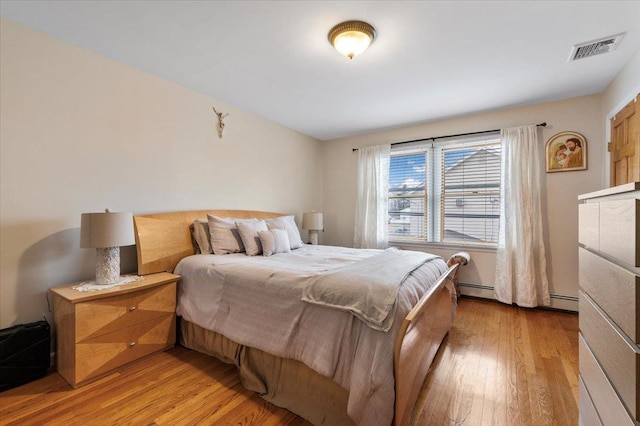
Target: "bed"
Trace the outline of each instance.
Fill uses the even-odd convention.
[[[207,217],[277,221],[285,216],[278,213],[238,210],[199,210],[134,216],[139,275],[169,271],[181,274],[178,303],[180,322],[180,344],[237,365],[242,384],[274,404],[288,409],[315,424],[408,424],[420,390],[433,358],[453,323],[457,298],[454,283],[457,268],[463,262],[452,256],[448,263],[435,256],[397,253],[393,249],[382,251],[304,245],[292,251],[267,257],[233,253],[222,256],[214,254],[196,254],[198,244],[194,242],[193,223]],[[310,289],[328,276],[346,277],[345,271],[368,278],[366,269],[378,267],[369,271],[377,276],[403,275],[402,284],[384,322],[367,315],[371,310],[350,307],[343,309],[317,299]],[[405,264],[408,274],[381,267],[392,263]]]

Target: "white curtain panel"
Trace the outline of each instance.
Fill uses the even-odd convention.
[[[514,128],[506,128],[501,131],[502,156],[501,165],[501,189],[499,237],[496,260],[496,272],[494,290],[496,299],[504,303],[528,307],[550,304],[546,266],[545,247],[543,237],[541,206],[540,200],[541,176],[540,145],[538,141],[537,127],[533,125]]]
[[[388,247],[388,227],[387,223],[388,209],[389,173],[390,155],[390,144],[362,148],[358,149],[358,187],[354,236],[354,247],[361,248],[383,249]]]

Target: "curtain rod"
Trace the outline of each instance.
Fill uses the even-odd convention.
[[[392,146],[406,144],[416,142],[426,141],[430,140],[433,142],[438,139],[475,135],[500,132],[502,129],[496,129],[492,130],[489,130],[473,132],[442,136],[432,137],[405,141],[399,142],[391,143]],[[546,127],[548,123],[545,122],[535,125],[541,127]],[[355,152],[359,150],[359,148],[353,148],[352,151]]]

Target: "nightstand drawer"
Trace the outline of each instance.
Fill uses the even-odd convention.
[[[76,345],[76,370],[75,379],[78,384],[104,375],[121,366],[155,352],[161,351],[175,344],[175,315],[171,313],[158,318],[147,321],[110,333],[101,335],[84,341]]]
[[[129,326],[153,319],[175,311],[176,299],[176,282],[136,292],[83,302],[76,305],[76,320],[75,343],[119,330]]]

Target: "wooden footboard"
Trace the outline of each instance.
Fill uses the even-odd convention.
[[[405,318],[400,328],[395,344],[394,369],[396,392],[394,424],[403,426],[409,424],[417,398],[431,364],[439,348],[442,341],[452,326],[455,315],[457,300],[456,292],[453,281],[458,264],[454,264],[442,275],[430,290],[409,313]]]

